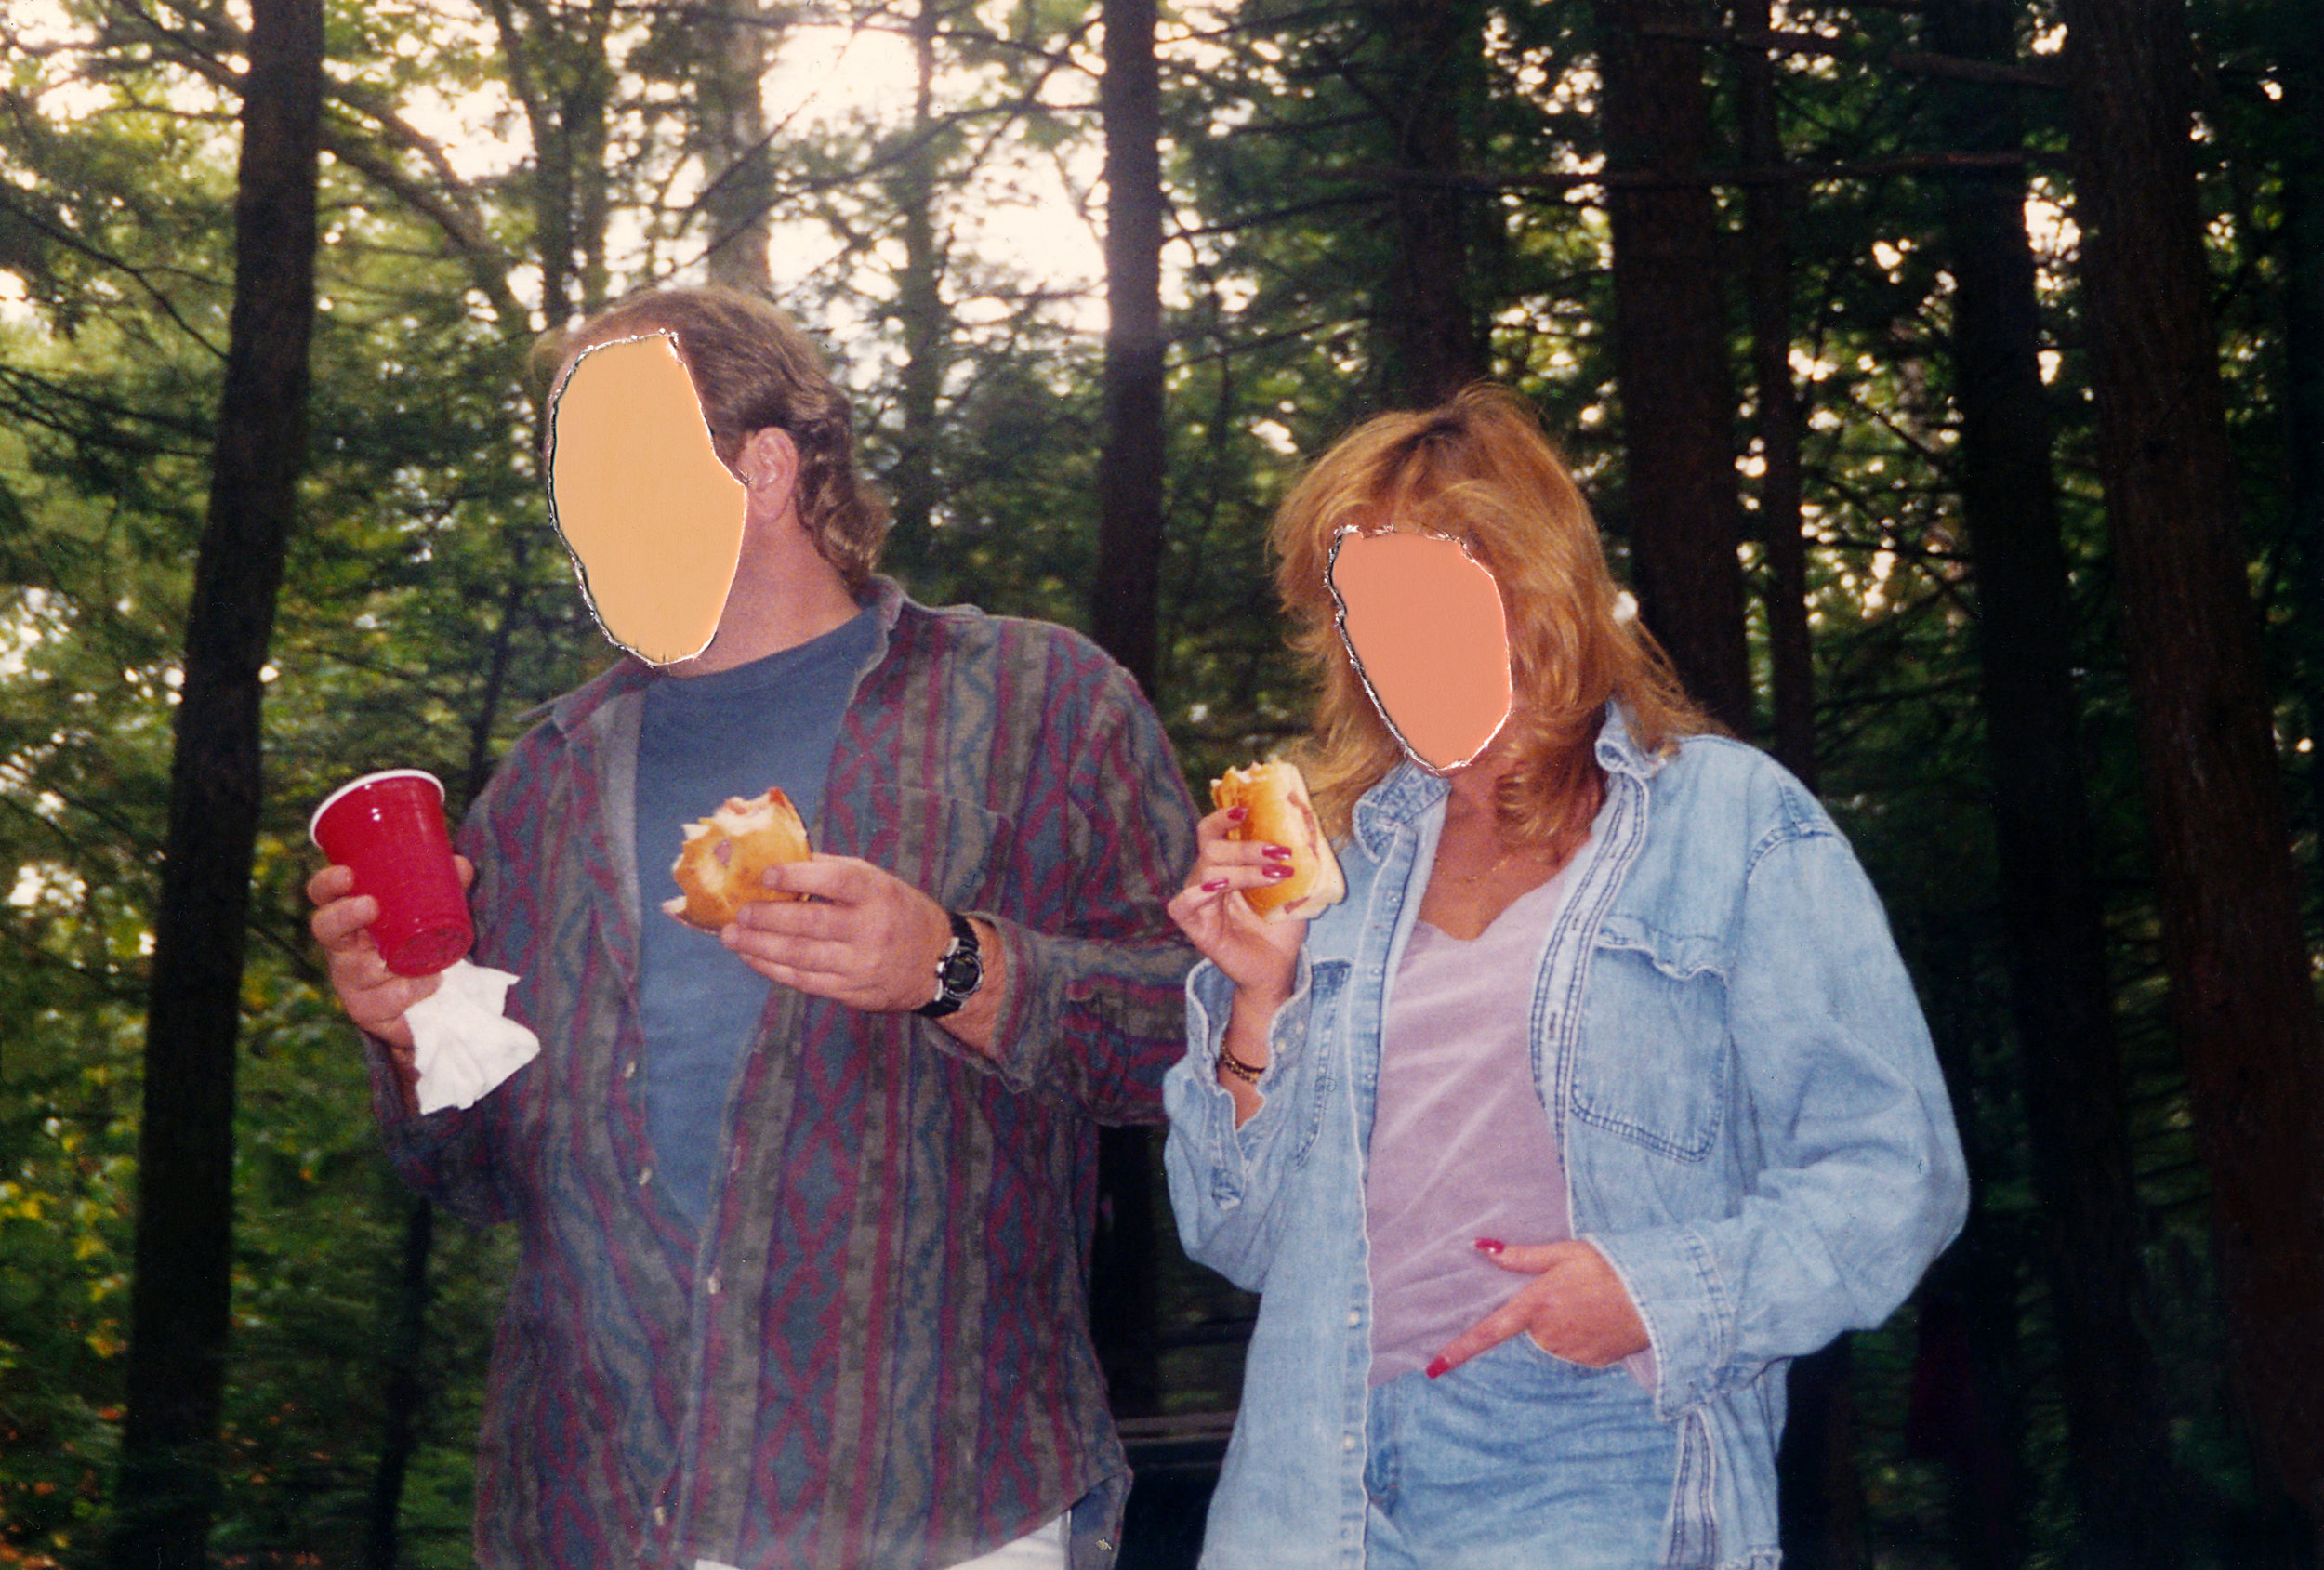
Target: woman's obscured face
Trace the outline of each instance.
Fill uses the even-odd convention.
[[[1327,578],[1339,609],[1340,633],[1374,703],[1406,754],[1435,773],[1459,769],[1486,749],[1508,718],[1512,699],[1510,651],[1502,600],[1496,578],[1455,539],[1414,533],[1366,533],[1351,529],[1337,536]]]

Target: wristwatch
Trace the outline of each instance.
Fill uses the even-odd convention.
[[[953,936],[935,967],[936,996],[914,1011],[925,1018],[940,1019],[957,1011],[981,985],[984,974],[978,938],[971,921],[958,913],[948,913]]]

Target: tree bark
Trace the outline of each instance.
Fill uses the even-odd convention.
[[[2263,1480],[2305,1511],[2311,1534],[2324,1534],[2324,1050],[2304,936],[2236,495],[2190,144],[2188,35],[2180,0],[2066,0],[2078,219],[2098,421],[2098,451],[2122,601],[2121,631],[2137,709],[2172,1012],[2213,1195],[2216,1248],[2240,1390],[2261,1453]]]
[[[701,201],[710,232],[705,265],[710,284],[763,296],[771,291],[770,238],[773,184],[760,87],[771,56],[772,17],[765,0],[716,0],[712,18],[702,31],[703,55],[698,81],[697,132],[704,148],[707,184]]]
[[[1668,649],[1690,693],[1740,736],[1754,729],[1740,568],[1733,402],[1725,361],[1726,323],[1721,302],[1716,207],[1709,183],[1695,183],[1709,164],[1710,121],[1697,43],[1670,33],[1698,19],[1688,0],[1601,0],[1604,122],[1612,173],[1661,178],[1613,184],[1608,199],[1614,251],[1615,355],[1626,446],[1626,508],[1635,585],[1644,623]]]
[[[1990,1028],[1978,994],[1983,920],[1974,917],[1936,924],[1934,940],[1925,947],[1931,1024],[1942,1072],[1961,1111],[1961,1132],[1975,1202],[1961,1235],[1933,1266],[1916,1294],[1918,1341],[1905,1425],[1905,1454],[1946,1466],[1950,1562],[1960,1570],[2017,1570],[2024,1563],[2027,1468],[2024,1461],[2018,1263],[2005,1220],[1994,1214],[1992,1138],[1978,1112],[1994,1100],[1977,1071],[1980,1058],[1991,1057]]]
[[[1395,143],[1391,203],[1395,241],[1389,300],[1390,392],[1397,402],[1419,407],[1438,403],[1490,372],[1489,353],[1472,302],[1469,246],[1472,199],[1457,178],[1463,166],[1462,106],[1479,89],[1482,15],[1470,0],[1381,0],[1378,20],[1387,42],[1393,91],[1387,98],[1389,127]]]
[[[1775,177],[1747,183],[1742,196],[1757,420],[1763,460],[1758,517],[1767,555],[1769,584],[1766,599],[1770,640],[1775,756],[1813,791],[1816,785],[1814,715],[1815,682],[1807,600],[1806,548],[1802,530],[1801,400],[1791,373],[1792,300],[1789,181]],[[1771,54],[1749,48],[1738,56],[1737,96],[1746,167],[1778,176],[1784,164]],[[1775,25],[1771,0],[1749,0],[1735,12],[1736,32],[1769,33]]]
[[[1163,215],[1155,0],[1103,0],[1104,66],[1100,97],[1106,140],[1107,222],[1105,243],[1109,323],[1103,370],[1104,433],[1101,457],[1099,550],[1090,610],[1092,634],[1152,697],[1157,692],[1159,576],[1164,537],[1164,350],[1159,290]],[[1117,1416],[1146,1415],[1160,1409],[1152,1180],[1155,1142],[1145,1128],[1108,1128],[1101,1131],[1101,1220],[1092,1265],[1091,1326]]]
[[[2294,597],[2301,690],[2311,748],[2304,760],[2311,825],[2324,841],[2324,20],[2311,7],[2294,12],[2286,22],[2298,30],[2289,66],[2291,126],[2282,165],[2288,256],[2286,326],[2290,532],[2301,587]]]
[[[197,553],[172,767],[170,823],[156,922],[144,1063],[126,1414],[110,1563],[123,1570],[200,1566],[218,1488],[218,1439],[230,1326],[235,1074],[250,879],[261,793],[260,713],[265,666],[305,445],[309,345],[315,302],[316,196],[323,51],[322,0],[254,0],[235,204],[235,284],[205,528]]]
[[[2080,744],[2080,710],[2074,684],[2067,569],[2051,462],[2051,424],[2040,371],[2040,321],[2020,175],[1998,168],[1956,174],[1945,182],[1946,223],[1953,277],[1954,354],[1963,465],[1963,510],[1976,577],[1980,667],[2013,1001],[2067,1418],[2071,1476],[2088,1563],[2132,1567],[2177,1563],[2182,1550],[2165,1409],[2140,1254],[2142,1236]],[[1950,58],[2013,63],[2017,0],[1939,0],[1929,8],[1934,47]],[[1948,146],[1983,151],[2023,146],[2008,89],[1961,83],[1941,94]]]

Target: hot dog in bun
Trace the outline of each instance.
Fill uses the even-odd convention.
[[[1291,877],[1242,891],[1251,908],[1266,919],[1308,919],[1344,897],[1346,891],[1341,871],[1312,808],[1303,779],[1295,766],[1281,762],[1266,762],[1231,770],[1210,784],[1214,809],[1243,807],[1247,816],[1228,832],[1231,840],[1279,844],[1292,851]]]
[[[684,842],[670,873],[684,894],[663,902],[666,914],[712,933],[736,919],[741,906],[750,903],[805,897],[772,892],[763,888],[761,874],[772,866],[808,859],[811,853],[805,825],[785,792],[772,787],[754,799],[730,798],[710,817],[683,825]]]

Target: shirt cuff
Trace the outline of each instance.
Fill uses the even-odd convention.
[[[1670,1226],[1613,1236],[1585,1235],[1617,1274],[1647,1331],[1657,1416],[1669,1422],[1725,1389],[1735,1334],[1735,1309],[1707,1241],[1691,1226]]]

